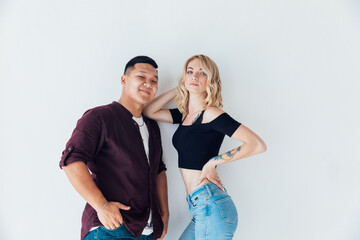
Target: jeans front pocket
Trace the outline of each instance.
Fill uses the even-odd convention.
[[[197,194],[197,195],[190,198],[188,198],[188,203],[190,204],[191,208],[202,208],[206,206],[207,204],[207,198],[205,194],[203,193],[199,193],[201,194]]]
[[[199,195],[201,196],[196,196],[192,198],[189,202],[190,206],[190,211],[193,217],[195,222],[200,222],[205,220],[206,218],[207,208],[208,204],[207,203],[207,199],[203,196]]]
[[[99,227],[106,231],[111,232],[115,232],[120,230],[120,228],[122,228],[124,224],[121,224],[120,226],[113,229],[108,229],[103,226]]]
[[[237,211],[235,205],[230,196],[225,197],[225,198],[215,201],[217,206],[218,206],[222,220],[227,223],[236,224],[237,224],[238,216]]]

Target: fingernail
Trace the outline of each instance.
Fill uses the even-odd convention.
[[[223,187],[222,189],[223,193],[225,191]]]

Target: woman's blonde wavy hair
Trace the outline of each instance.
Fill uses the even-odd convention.
[[[196,58],[200,60],[200,64],[202,68],[207,75],[208,79],[206,85],[206,96],[202,104],[204,109],[207,107],[215,107],[222,108],[223,106],[222,102],[221,89],[222,89],[220,76],[218,68],[214,61],[208,57],[200,54],[201,55],[195,55],[189,58],[186,62],[184,66],[182,75],[179,81],[177,89],[177,95],[175,101],[181,113],[188,113],[189,109],[188,110],[189,98],[189,93],[185,86],[185,81],[187,70],[188,65],[192,60],[196,59]]]

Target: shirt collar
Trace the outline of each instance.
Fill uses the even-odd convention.
[[[123,106],[123,105],[116,101],[113,101],[113,105],[115,106],[122,111],[124,111],[126,113],[132,118],[132,116],[133,116],[131,112]]]
[[[133,116],[131,112],[121,104],[119,102],[115,101],[113,101],[114,106],[115,106],[122,111],[126,112],[134,122],[136,121],[132,119]],[[147,124],[149,120],[149,118],[147,118],[147,117],[143,115],[143,113],[141,114],[145,123]]]

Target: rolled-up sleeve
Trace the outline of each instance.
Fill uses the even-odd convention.
[[[103,123],[97,114],[96,110],[92,109],[87,111],[78,121],[76,127],[73,132],[71,137],[67,143],[65,149],[62,153],[62,156],[59,164],[60,168],[61,168],[75,162],[80,161],[84,162],[86,165],[89,161],[93,161],[96,156],[100,150],[103,143],[104,136],[102,127]]]

